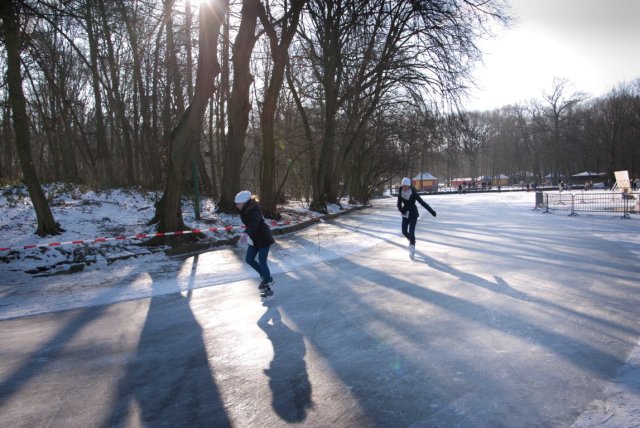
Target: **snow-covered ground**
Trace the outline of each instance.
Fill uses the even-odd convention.
[[[147,269],[151,264],[159,271],[172,272],[179,268],[180,287],[184,290],[205,287],[252,277],[255,273],[243,263],[237,263],[246,247],[241,244],[222,247],[199,255],[198,282],[194,284],[191,271],[182,261],[190,256],[167,256],[163,248],[151,248],[139,245],[139,240],[112,241],[105,243],[91,243],[98,237],[134,236],[138,234],[152,234],[156,231],[145,223],[153,216],[153,205],[159,195],[129,190],[118,190],[96,193],[92,191],[84,192],[69,186],[56,185],[47,188],[54,217],[65,231],[61,235],[40,239],[34,232],[36,224],[32,206],[25,187],[6,189],[0,197],[0,229],[2,233],[0,248],[12,248],[0,252],[0,319],[99,305],[175,292],[175,282],[168,281],[169,286],[155,280],[152,288]],[[292,270],[299,266],[332,259],[341,254],[357,252],[393,235],[392,231],[364,241],[359,235],[343,235],[341,240],[331,239],[315,227],[312,233],[317,233],[316,245],[303,255],[297,248],[280,245],[272,252],[271,259],[280,260],[273,269],[275,273]],[[215,213],[213,201],[203,199],[200,220],[195,220],[192,201],[186,199],[183,204],[185,223],[195,229],[242,225],[239,216]],[[301,202],[292,202],[282,208],[282,219],[274,229],[290,226],[322,215],[311,211]],[[207,232],[207,242],[214,243],[242,234],[241,228],[229,231]],[[85,243],[23,249],[19,247],[59,242],[68,243],[82,240]],[[328,207],[329,214],[339,213],[341,208],[335,204]],[[342,209],[353,208],[346,201],[342,201]],[[78,266],[78,271],[69,275],[70,267]]]
[[[554,356],[559,340],[580,331],[580,323],[612,332],[612,341],[597,346],[598,355],[608,356],[604,348],[636,336],[628,332],[638,329],[638,319],[620,319],[621,307],[599,307],[600,302],[610,301],[602,294],[608,277],[617,285],[609,291],[620,301],[629,292],[629,300],[637,300],[640,284],[629,279],[629,272],[640,272],[640,217],[636,214],[624,220],[617,214],[582,214],[570,218],[564,211],[546,214],[534,209],[534,192],[424,196],[439,214],[434,220],[421,208],[422,217],[418,225],[418,257],[413,267],[403,267],[409,257],[398,258],[397,246],[407,245],[399,233],[399,218],[393,198],[373,200],[373,207],[332,221],[320,222],[303,230],[279,237],[270,254],[272,273],[283,279],[283,294],[292,287],[285,280],[305,270],[332,273],[328,266],[346,258],[346,268],[359,258],[368,268],[358,274],[359,279],[381,295],[366,293],[355,284],[346,291],[365,300],[392,319],[399,308],[392,307],[424,293],[442,304],[430,306],[428,319],[437,324],[438,316],[453,322],[452,313],[474,310],[471,318],[482,317],[487,326],[500,327],[491,333],[496,351],[515,356],[525,353],[548,355],[542,365],[568,356],[563,351]],[[217,287],[233,293],[228,284],[255,279],[255,273],[243,262],[244,247],[228,246],[197,254],[173,256],[141,249],[129,242],[114,246],[90,245],[95,261],[76,274],[41,276],[25,273],[56,260],[68,261],[68,254],[59,254],[60,249],[12,251],[0,266],[0,320],[151,297],[165,294]],[[54,214],[67,231],[58,241],[154,232],[144,224],[152,215],[153,198],[119,190],[106,195],[84,195],[54,203]],[[618,372],[609,380],[601,400],[596,401],[573,424],[577,427],[597,426],[620,427],[638,426],[640,415],[640,350],[636,345]],[[0,202],[1,247],[39,243],[32,231],[35,227],[27,200],[5,196]],[[400,337],[385,336],[386,326],[379,324],[377,332],[400,349],[414,344],[418,333],[411,330],[403,343]],[[213,206],[205,205],[202,218],[215,218],[215,225],[239,224],[237,217],[214,217]],[[524,309],[528,321],[502,327],[516,307]],[[455,405],[474,409],[480,399],[469,394]],[[288,214],[294,222],[311,216],[300,206],[296,215],[292,206]],[[422,278],[426,267],[428,283],[409,290],[410,278]],[[567,366],[562,367],[583,377],[589,366]],[[394,278],[400,278],[396,290],[378,286]],[[543,320],[565,319],[566,325],[543,326]],[[128,252],[136,257],[108,261],[113,254]],[[209,223],[199,224],[187,215],[186,222],[195,227],[211,227]],[[545,387],[535,379],[527,379],[533,389]],[[602,255],[625,253],[624,261]],[[544,335],[532,344],[526,338],[540,334]],[[496,371],[497,380],[512,381]],[[440,361],[439,355],[431,355],[432,365]],[[603,263],[603,267],[588,269],[589,265]],[[517,373],[518,365],[507,369]],[[478,355],[495,365],[488,356]],[[331,293],[330,284],[321,285]],[[423,363],[416,355],[415,365]]]
[[[13,273],[24,273],[49,275],[66,271],[73,265],[94,265],[103,266],[117,259],[153,253],[152,249],[139,245],[142,241],[134,239],[111,241],[103,245],[92,242],[101,238],[132,237],[139,234],[155,234],[155,225],[146,225],[155,213],[154,203],[162,196],[155,192],[146,192],[134,189],[119,189],[96,192],[65,184],[46,185],[46,192],[53,215],[64,231],[59,235],[41,238],[34,234],[37,225],[33,208],[25,186],[0,187],[0,249],[9,249],[0,251],[0,263],[10,263],[0,268],[2,278],[10,282],[15,280]],[[186,224],[195,229],[221,228],[225,226],[241,226],[239,216],[216,213],[213,201],[209,198],[201,198],[200,220],[195,219],[193,200],[184,198],[183,203],[183,216]],[[282,222],[297,223],[319,215],[308,210],[303,203],[292,202],[282,208]],[[241,232],[237,229],[228,231],[207,232],[208,242],[213,243],[235,237]],[[58,242],[66,243],[66,245],[44,248],[22,248],[33,245],[43,246]],[[335,205],[329,207],[329,212],[337,212],[341,208]],[[68,245],[73,241],[83,241],[82,244]],[[343,203],[343,207],[350,208],[349,204]]]

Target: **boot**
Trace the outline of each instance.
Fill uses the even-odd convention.
[[[263,280],[260,284],[258,288],[260,289],[258,290],[262,290],[266,288],[269,288],[276,283],[274,279],[271,279],[271,281]]]

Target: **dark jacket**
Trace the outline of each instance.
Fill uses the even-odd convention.
[[[409,211],[409,218],[419,218],[419,213],[416,204],[418,202],[435,217],[436,213],[421,197],[413,186],[410,186],[411,194],[409,200],[405,200],[402,196],[402,186],[398,190],[398,194],[397,207],[399,211],[403,214]]]
[[[253,247],[260,248],[267,247],[275,242],[269,226],[265,223],[261,208],[259,204],[254,199],[250,199],[242,208],[240,211],[240,218],[246,227],[245,231],[253,242]]]

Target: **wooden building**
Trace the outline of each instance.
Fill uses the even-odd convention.
[[[428,172],[424,172],[412,178],[412,183],[415,188],[419,191],[437,192],[438,188],[438,179],[429,173]]]

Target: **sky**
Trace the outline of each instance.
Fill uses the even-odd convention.
[[[484,53],[483,64],[478,65],[473,76],[478,88],[471,91],[471,95],[466,104],[467,110],[486,110],[534,99],[541,100],[543,92],[549,92],[554,78],[567,78],[572,90],[584,92],[592,96],[602,96],[623,82],[628,83],[640,77],[640,0],[507,0],[514,21],[509,29],[499,31],[494,39],[480,41],[479,46]]]

